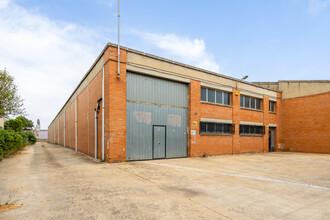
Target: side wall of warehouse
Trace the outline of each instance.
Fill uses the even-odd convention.
[[[282,93],[282,114],[281,118],[282,124],[282,140],[281,149],[285,151],[303,152],[322,153],[330,153],[330,137],[329,133],[330,125],[330,80],[288,80],[290,81],[266,82],[258,82],[255,84],[264,86],[267,88],[279,89]]]
[[[57,144],[83,153],[93,157],[95,156],[95,124],[96,120],[98,124],[98,158],[101,158],[101,134],[102,126],[101,122],[102,116],[102,112],[100,111],[97,119],[95,117],[95,112],[94,110],[97,106],[98,100],[102,99],[102,69],[104,62],[104,58],[102,54],[100,56],[89,71],[66,103],[50,125],[48,126],[49,132],[48,141],[51,143]]]
[[[283,100],[283,114],[282,118],[283,130],[283,149],[287,151],[309,152],[316,153],[330,153],[330,137],[329,133],[330,127],[330,92],[320,94],[293,98]]]

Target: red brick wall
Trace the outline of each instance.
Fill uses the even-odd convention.
[[[197,131],[195,136],[190,133],[189,138],[189,148],[188,152],[190,157],[208,156],[212,155],[231,154],[232,152],[232,135],[201,135],[199,132],[199,125],[201,118],[207,118],[232,120],[232,108],[223,106],[201,103],[201,85],[199,81],[191,80],[189,88],[189,129]],[[192,123],[197,122],[197,127]]]
[[[101,98],[102,98],[102,71],[100,71],[97,75],[90,83],[88,86],[89,88],[89,141],[89,155],[93,157],[95,157],[95,113],[94,109],[95,109],[97,105],[97,101]],[[101,159],[102,155],[102,144],[101,140],[102,128],[102,101],[100,104],[100,111],[98,115],[98,158]]]
[[[59,118],[59,144],[63,146],[64,144],[64,114],[62,114]]]
[[[55,134],[55,138],[54,142],[55,144],[59,144],[58,139],[58,134],[59,136],[58,129],[58,120],[57,118],[54,122]]]
[[[302,97],[282,100],[282,142],[284,150],[302,152],[325,153],[330,153],[330,92],[321,94]]]
[[[88,155],[89,148],[88,143],[89,135],[89,131],[88,120],[89,122],[88,113],[88,86],[78,95],[77,100],[77,125],[78,131],[77,129],[78,137],[78,151]]]
[[[66,126],[66,132],[65,136],[66,140],[65,143],[67,148],[68,147],[74,150],[75,148],[75,102],[73,101],[66,110],[65,120]]]
[[[126,161],[126,51],[121,50],[121,63],[120,67],[121,71],[120,78],[117,77],[117,48],[110,47],[105,51],[104,55],[105,67],[104,65],[105,79],[105,160],[109,162],[119,162]]]
[[[280,126],[277,120],[277,113],[273,114],[269,113],[269,103],[267,95],[263,99],[262,111],[247,110],[240,108],[240,95],[235,95],[236,90],[233,90],[231,102],[232,106],[224,106],[211,104],[201,103],[200,96],[201,85],[199,81],[192,80],[189,89],[190,96],[189,105],[189,130],[196,130],[196,136],[189,134],[189,148],[188,152],[190,157],[209,155],[236,154],[243,153],[267,152],[269,144],[268,142],[269,132],[268,123],[277,124],[278,129]],[[204,135],[199,134],[199,125],[201,118],[208,118],[217,119],[232,120],[235,125],[235,129],[236,131],[234,135]],[[266,127],[265,135],[261,136],[244,136],[239,135],[239,127],[240,121],[263,123]],[[194,121],[197,122],[197,126],[193,125]],[[281,103],[280,98],[276,102]]]
[[[264,152],[264,140],[264,136],[244,136],[240,135],[240,153],[249,153]],[[268,151],[268,146],[267,144],[267,149],[265,149],[265,151]],[[268,138],[268,135],[267,136]]]

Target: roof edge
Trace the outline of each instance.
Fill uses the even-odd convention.
[[[123,46],[121,46],[121,49],[123,49],[129,52],[130,52],[145,56],[159,60],[173,64],[174,64],[185,67],[191,69],[203,72],[220,77],[222,77],[231,80],[249,85],[260,88],[275,92],[280,92],[277,90],[271,89],[256,85],[251,82],[249,82],[232,77],[219,73],[208,70],[207,70],[193,66],[179,62],[161,57],[151,54],[147,53],[137,50],[133,49]],[[116,47],[119,45],[112,43],[108,42],[107,45],[108,46]]]

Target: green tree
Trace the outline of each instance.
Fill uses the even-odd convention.
[[[6,130],[14,130],[12,131],[18,132],[22,131],[23,127],[23,121],[22,123],[21,119],[17,118],[18,119],[12,119],[5,122],[5,126],[4,124]]]
[[[25,111],[23,107],[23,101],[19,95],[17,93],[17,86],[14,82],[14,77],[10,76],[6,69],[4,70],[0,70],[0,117],[2,117],[10,115],[21,115],[25,113]]]
[[[34,127],[34,125],[32,121],[23,116],[20,116],[15,119],[20,119],[22,121],[22,125],[23,129],[25,129]]]

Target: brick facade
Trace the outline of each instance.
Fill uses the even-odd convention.
[[[244,109],[240,107],[240,91],[237,87],[232,89],[230,106],[207,103],[201,101],[201,81],[197,79],[190,79],[189,87],[188,124],[188,157],[193,157],[247,153],[268,152],[269,148],[269,125],[276,127],[275,134],[275,151],[284,150],[290,150],[310,152],[329,152],[328,118],[329,112],[329,93],[319,95],[315,98],[310,97],[295,99],[282,100],[280,91],[276,93],[276,113],[269,113],[269,96],[264,95],[262,99],[262,110]],[[110,46],[104,50],[102,64],[104,68],[104,99],[100,101],[100,105],[104,104],[104,159],[108,162],[121,162],[126,161],[126,84],[127,53],[126,49],[121,50],[120,76],[117,75],[117,48]],[[84,86],[79,93],[72,97],[70,102],[64,110],[55,119],[49,127],[49,142],[57,144],[64,145],[64,130],[65,132],[65,146],[74,150],[77,141],[77,151],[95,157],[95,110],[98,101],[102,96],[102,69]],[[235,127],[235,134],[200,134],[200,124],[201,118],[224,120],[231,120]],[[240,122],[251,122],[265,125],[265,135],[239,135]],[[98,126],[98,135],[97,139],[98,151],[97,158],[102,159],[102,108],[101,105],[97,120]],[[316,143],[319,147],[313,150],[310,143]],[[315,128],[309,135],[305,134],[311,127]],[[311,112],[320,112],[320,114],[311,114]],[[319,135],[328,137],[326,140]],[[302,137],[296,142],[297,136]],[[75,123],[77,113],[77,128]],[[76,130],[78,138],[75,140]]]
[[[282,116],[281,118],[283,127],[282,130],[282,144],[283,150],[288,151],[308,152],[317,153],[330,153],[330,136],[329,132],[330,128],[330,92],[321,94],[288,99],[283,100],[282,107]]]

